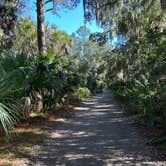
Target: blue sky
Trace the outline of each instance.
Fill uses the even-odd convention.
[[[56,15],[51,12],[46,13],[45,16],[45,22],[47,22],[51,25],[55,25],[60,30],[64,31],[69,34],[71,34],[77,30],[80,26],[84,24],[83,11],[83,7],[82,3],[80,3],[77,8],[72,10],[64,9],[59,10],[58,14],[60,15],[58,16]],[[36,21],[36,9],[35,0],[27,0],[27,3],[29,7],[28,12],[25,14],[27,15],[31,17],[32,17],[32,19]],[[91,23],[87,23],[86,25],[91,31],[92,32],[102,32],[103,30],[104,29],[99,28],[94,21],[90,24]]]
[[[58,12],[59,17],[51,12],[45,13],[45,22],[50,24],[51,25],[55,25],[58,29],[67,33],[70,35],[77,30],[80,26],[84,25],[84,20],[83,16],[84,12],[83,11],[83,7],[82,0],[81,1],[81,2],[78,6],[78,7],[72,10],[64,9],[60,9]],[[26,0],[26,1],[28,8],[28,10],[24,10],[28,12],[24,12],[26,16],[30,16],[32,19],[36,21],[36,3],[35,5],[36,0]],[[115,35],[111,41],[110,39],[110,42],[114,48],[120,44],[125,44],[127,40],[122,36],[119,36],[119,37]],[[92,23],[87,23],[86,25],[90,30],[92,33],[95,32],[103,32],[103,29],[98,27],[95,22],[94,20]],[[47,6],[46,9],[47,9],[51,6]]]

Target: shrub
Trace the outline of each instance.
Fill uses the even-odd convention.
[[[103,90],[105,86],[104,82],[102,81],[98,81],[97,86],[97,90],[96,91],[97,93],[101,93]]]
[[[89,95],[90,97],[90,93],[91,94],[89,89],[85,87],[81,87],[79,88],[75,91],[73,97],[74,95],[74,99],[78,100],[82,100],[88,97]]]

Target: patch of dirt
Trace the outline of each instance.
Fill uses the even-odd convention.
[[[72,114],[73,107],[71,106],[67,106],[62,110],[55,111],[51,111],[47,114],[39,113],[31,113],[30,117],[32,117],[27,121],[23,121],[16,125],[14,131],[12,131],[12,138],[9,143],[5,142],[5,138],[1,134],[0,137],[0,166],[17,166],[19,165],[23,166],[26,161],[26,158],[28,158],[28,154],[32,152],[32,148],[34,153],[39,150],[42,143],[48,138],[49,132],[47,129],[48,124],[54,122],[64,122],[64,118],[62,118],[70,115],[68,114]],[[22,161],[20,165],[20,161],[20,160]]]

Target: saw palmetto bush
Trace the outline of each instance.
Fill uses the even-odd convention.
[[[28,65],[27,67],[25,62],[23,59],[24,57],[20,55],[21,56],[16,56],[12,53],[7,51],[5,52],[1,52],[0,65],[0,72],[1,76],[0,81],[0,116],[1,126],[7,137],[8,139],[10,136],[10,131],[14,126],[18,120],[19,120],[21,111],[23,104],[17,99],[22,97],[28,87],[28,85],[26,81],[28,77],[28,72],[29,74],[31,70]]]

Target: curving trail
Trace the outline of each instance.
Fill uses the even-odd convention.
[[[82,103],[80,107],[76,107],[75,114],[61,122],[51,122],[48,127],[49,133],[50,133],[49,138],[39,149],[36,153],[30,154],[28,161],[23,165],[54,166],[121,166],[135,166],[154,165],[158,166],[162,165],[166,165],[166,161],[160,161],[160,156],[154,153],[154,149],[146,144],[146,140],[142,138],[137,129],[132,126],[129,122],[128,118],[124,115],[122,111],[118,106],[113,97],[108,90],[102,93],[89,99]]]

